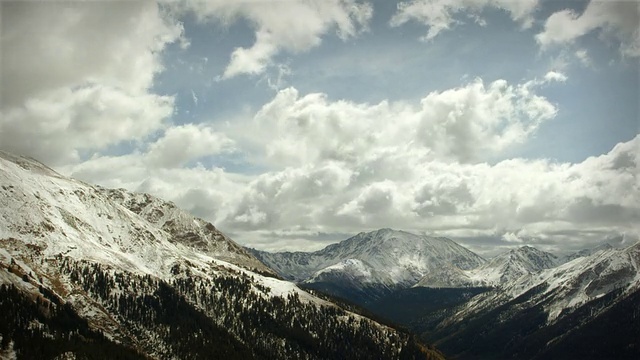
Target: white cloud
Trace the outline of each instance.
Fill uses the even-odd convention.
[[[583,66],[588,67],[592,66],[592,61],[587,50],[583,49],[580,49],[575,52],[576,59],[577,58]]]
[[[564,82],[568,79],[567,76],[562,73],[554,71],[551,71],[544,75],[544,80],[547,82],[555,81],[556,82]]]
[[[167,44],[180,40],[183,27],[161,11],[155,2],[104,2],[2,2],[2,34],[0,46],[2,50],[1,75],[2,104],[0,110],[0,139],[4,149],[36,157],[50,164],[62,164],[79,160],[79,152],[93,152],[124,141],[141,140],[163,127],[164,121],[173,113],[173,98],[156,95],[150,92],[155,74],[162,70],[159,54]]]
[[[485,27],[486,21],[479,16],[487,8],[495,8],[505,10],[515,22],[519,22],[524,29],[530,27],[533,21],[533,14],[538,6],[538,0],[521,0],[517,1],[509,0],[412,0],[399,3],[397,11],[390,21],[391,26],[399,26],[411,21],[417,21],[429,27],[428,33],[421,40],[432,40],[441,32],[449,29],[463,22],[456,15],[465,15]]]
[[[1,39],[2,57],[2,98],[4,107],[20,105],[27,99],[42,93],[63,87],[84,85],[88,82],[97,83],[131,92],[145,92],[152,83],[154,75],[163,68],[156,54],[168,43],[175,41],[181,36],[182,26],[161,13],[155,2],[146,1],[124,2],[57,2],[2,2],[2,35]]]
[[[456,88],[431,92],[415,103],[384,101],[374,104],[332,99],[323,93],[300,94],[293,86],[282,90],[247,121],[236,121],[223,131],[205,124],[170,125],[175,99],[152,93],[153,79],[162,69],[160,54],[169,43],[181,41],[182,26],[152,2],[118,2],[56,3],[2,2],[2,106],[0,110],[0,142],[5,150],[31,155],[75,177],[94,183],[155,194],[215,223],[225,231],[233,232],[241,242],[271,243],[281,249],[318,248],[310,239],[337,240],[362,230],[389,227],[460,237],[492,237],[505,244],[543,239],[548,242],[582,244],[616,232],[637,239],[640,196],[638,173],[640,137],[618,145],[608,153],[576,164],[517,159],[499,161],[504,151],[530,139],[542,125],[556,116],[557,106],[538,93],[541,87],[568,79],[557,69],[539,78],[517,84],[499,80],[487,84],[479,78]],[[227,77],[277,69],[278,77],[264,77],[269,85],[279,90],[284,84],[282,77],[293,71],[284,65],[273,66],[274,57],[284,51],[294,53],[312,49],[332,30],[345,40],[364,30],[371,17],[371,5],[349,0],[337,1],[248,2],[210,1],[187,5],[202,20],[230,24],[243,16],[256,31],[256,42],[250,47],[236,49],[226,70]],[[463,13],[482,23],[481,12],[488,7],[505,9],[516,22],[529,26],[537,1],[431,1],[434,12],[409,14],[408,8],[427,10],[427,1],[414,1],[397,12],[397,24],[412,20],[426,22],[432,38],[441,30],[455,25]],[[550,25],[547,41],[568,42],[598,28],[621,39],[627,39],[629,24],[619,10],[585,15],[557,15],[559,30]],[[209,164],[212,157],[233,152],[262,166],[256,176],[231,173]],[[132,151],[122,156],[104,156],[101,150],[125,144]],[[563,21],[578,21],[578,32],[562,33]],[[634,53],[632,43],[624,42],[623,51]],[[471,10],[462,10],[457,4],[467,4]],[[604,21],[613,14],[621,19]]]
[[[359,32],[366,30],[373,11],[371,5],[354,0],[322,0],[306,1],[300,0],[284,1],[242,1],[220,0],[214,1],[183,2],[172,5],[180,11],[192,12],[203,22],[213,21],[225,24],[232,24],[239,18],[246,18],[255,29],[255,42],[250,48],[237,47],[231,55],[230,61],[221,78],[226,79],[242,74],[262,74],[272,63],[272,58],[282,50],[294,53],[306,51],[320,44],[322,36],[335,29],[338,36],[344,40],[356,36]]]
[[[187,125],[175,126],[166,130],[163,137],[149,146],[149,150],[147,155],[147,160],[155,167],[178,167],[183,166],[189,162],[203,157],[216,155],[225,152],[232,151],[233,141],[228,138],[224,134],[218,133],[203,125],[197,125],[189,124]]]
[[[536,40],[544,49],[554,45],[559,45],[574,42],[579,38],[593,31],[600,30],[604,35],[616,38],[621,44],[621,54],[628,56],[640,56],[640,23],[640,3],[636,1],[613,1],[591,0],[583,13],[579,14],[571,10],[562,10],[551,15],[546,21],[543,31],[536,35]]]
[[[371,105],[340,101],[332,102],[320,94],[301,96],[293,89],[283,90],[255,116],[256,124],[266,126],[243,130],[254,135],[253,139],[234,139],[246,149],[253,147],[264,152],[283,141],[292,147],[281,145],[268,156],[277,161],[273,170],[254,176],[229,173],[221,169],[198,166],[187,169],[176,166],[192,159],[226,149],[223,135],[203,126],[187,125],[168,131],[144,152],[118,157],[96,157],[80,164],[64,167],[64,171],[78,178],[112,187],[125,187],[135,191],[149,192],[175,202],[188,210],[213,222],[220,228],[235,235],[239,241],[261,246],[274,239],[277,249],[317,249],[317,244],[307,239],[321,233],[353,234],[363,230],[390,227],[455,237],[472,246],[479,246],[489,239],[504,246],[537,241],[563,248],[592,244],[611,234],[638,235],[640,230],[634,220],[640,215],[640,191],[638,177],[640,137],[618,145],[607,154],[575,164],[523,159],[504,160],[492,165],[482,162],[464,162],[470,154],[486,147],[479,139],[498,139],[506,135],[504,127],[515,126],[510,122],[492,128],[481,124],[495,117],[487,114],[511,113],[513,108],[522,107],[521,114],[537,113],[527,109],[540,100],[533,92],[537,86],[564,79],[560,73],[549,73],[544,78],[513,86],[500,82],[486,86],[477,81],[460,88],[430,94],[432,100],[416,105],[385,103]],[[454,144],[459,133],[474,144],[463,151],[433,147],[437,140],[420,142],[416,135],[427,112],[454,119],[467,111],[474,114],[466,125],[470,130],[448,131],[447,123],[438,122],[441,134]],[[172,155],[176,139],[178,145],[219,143],[213,147],[194,148]],[[283,242],[280,234],[286,234],[290,242]],[[287,162],[285,156],[298,158]],[[303,143],[291,142],[302,137]],[[484,131],[477,131],[476,121]],[[250,147],[244,142],[255,141]]]
[[[564,79],[561,73],[550,73],[542,80],[535,80],[512,86],[502,79],[486,85],[479,78],[462,87],[428,94],[418,105],[383,102],[373,105],[342,101],[330,102],[324,94],[309,94],[301,97],[295,88],[281,90],[272,101],[264,106],[256,115],[250,131],[243,131],[255,138],[250,141],[263,143],[267,159],[275,164],[288,165],[302,164],[327,159],[352,163],[373,152],[385,152],[404,147],[421,153],[428,158],[448,158],[463,161],[476,161],[497,154],[511,146],[522,143],[544,122],[554,117],[558,109],[546,99],[534,93],[536,87],[545,83]]]
[[[26,100],[22,106],[0,111],[0,141],[4,149],[18,153],[31,155],[51,165],[58,165],[79,160],[79,151],[97,150],[124,141],[143,141],[145,137],[163,126],[163,121],[173,113],[173,98],[143,93],[128,93],[120,89],[97,85],[90,85],[82,88],[62,88],[42,94],[38,97]]]

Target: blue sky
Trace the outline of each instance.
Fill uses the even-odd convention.
[[[206,122],[215,123],[224,122],[240,113],[254,111],[273,97],[277,89],[292,86],[304,93],[325,93],[332,100],[348,100],[360,103],[378,103],[385,100],[417,102],[429,92],[457,87],[477,77],[489,82],[501,79],[516,82],[542,75],[549,71],[559,71],[571,78],[566,83],[542,89],[539,93],[559,105],[557,118],[544,124],[529,142],[505,155],[529,158],[547,158],[562,161],[579,162],[588,157],[605,153],[619,142],[631,140],[638,131],[638,58],[621,57],[615,43],[602,41],[597,31],[587,34],[573,44],[556,49],[541,50],[534,37],[544,26],[544,19],[555,11],[567,8],[582,12],[589,1],[543,2],[535,13],[538,18],[530,29],[521,30],[504,9],[488,8],[480,12],[487,25],[468,21],[428,42],[418,40],[425,32],[425,26],[414,22],[393,28],[388,24],[397,7],[397,2],[377,1],[373,3],[373,15],[368,24],[369,29],[354,39],[343,40],[330,32],[323,36],[321,45],[300,53],[284,51],[273,58],[273,64],[262,74],[236,77],[221,81],[215,79],[223,74],[235,47],[250,47],[255,40],[254,27],[242,18],[231,24],[199,23],[191,13],[180,17],[190,46],[184,50],[177,44],[167,47],[163,55],[163,61],[167,69],[158,75],[154,88],[157,93],[177,96],[176,123]],[[584,51],[589,60],[587,64],[570,55],[571,51]]]
[[[625,243],[638,238],[639,201],[637,171],[640,117],[638,1],[585,1],[421,0],[409,1],[218,1],[198,2],[2,3],[2,101],[0,111],[0,148],[40,159],[63,173],[89,182],[151,193],[173,201],[231,234],[240,243],[270,250],[315,249],[361,231],[386,227],[449,236],[486,255],[526,243],[564,252],[604,242]]]

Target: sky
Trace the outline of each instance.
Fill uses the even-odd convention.
[[[213,224],[241,244],[270,251],[312,251],[362,232],[386,227],[437,236],[447,236],[485,256],[526,244],[561,253],[603,244],[629,245],[640,238],[640,183],[637,176],[640,153],[640,20],[639,1],[461,0],[362,1],[352,0],[210,0],[194,2],[184,1],[0,1],[0,149],[36,158],[63,174],[94,184],[153,194],[170,201]]]

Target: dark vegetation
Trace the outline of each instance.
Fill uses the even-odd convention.
[[[86,320],[80,318],[71,306],[50,301],[39,297],[34,301],[12,285],[1,284],[0,289],[0,334],[2,338],[0,347],[3,352],[13,349],[18,359],[51,359],[68,352],[74,353],[77,359],[146,359],[134,349],[112,342],[101,333],[91,329]]]
[[[388,319],[408,328],[417,333],[421,334],[433,328],[440,322],[452,314],[456,307],[464,303],[474,296],[490,290],[490,288],[481,287],[477,288],[436,288],[416,287],[399,290],[367,306],[370,311],[384,318]]]
[[[445,326],[431,328],[422,332],[422,339],[436,344],[440,350],[449,356],[460,359],[509,359],[640,359],[640,291],[615,304],[621,290],[612,292],[577,308],[565,310],[555,322],[548,323],[548,315],[544,308],[544,302],[531,307],[521,306],[544,288],[534,288],[528,292],[500,306]],[[611,305],[609,309],[601,313],[599,312]]]
[[[597,316],[582,326],[579,331],[572,331],[571,325],[580,322],[580,318],[596,310],[610,300],[610,296],[603,297],[602,301],[596,301],[580,308],[575,312],[568,316],[557,326],[556,332],[565,334],[561,341],[550,344],[538,358],[566,358],[571,357],[583,359],[602,359],[606,357],[614,359],[640,359],[640,290],[636,290],[634,293],[614,305],[607,311]]]
[[[374,285],[362,288],[356,287],[349,283],[343,284],[332,282],[312,282],[314,283],[305,284],[304,286],[309,289],[313,289],[339,299],[348,299],[348,302],[352,303],[364,308],[368,307],[373,303],[393,293],[395,289],[391,289],[385,286],[376,286]]]
[[[98,264],[62,258],[59,262],[61,275],[72,284],[75,291],[95,303],[95,307],[104,311],[100,328],[115,328],[114,334],[119,343],[109,340],[91,324],[91,320],[81,318],[70,305],[65,305],[51,289],[41,287],[39,300],[33,300],[14,288],[4,286],[0,306],[3,317],[0,327],[3,350],[12,346],[19,359],[50,359],[66,352],[72,352],[79,358],[95,359],[106,358],[129,358],[235,359],[440,359],[442,354],[421,344],[408,334],[375,324],[370,320],[348,313],[340,307],[328,304],[319,306],[305,301],[293,293],[284,297],[267,295],[270,289],[257,283],[252,277],[242,273],[217,274],[210,277],[197,276],[178,266],[173,269],[175,277],[170,283],[148,276],[141,276],[114,270]],[[33,319],[45,325],[33,328]],[[42,298],[47,304],[43,309]]]
[[[357,312],[362,313],[387,323],[394,323],[420,336],[423,342],[433,344],[448,357],[461,359],[640,359],[640,289],[618,301],[622,290],[615,291],[581,306],[565,310],[554,323],[548,323],[548,315],[544,308],[544,302],[532,307],[523,305],[542,291],[544,287],[535,288],[515,299],[501,305],[455,322],[446,322],[468,299],[492,290],[488,288],[429,288],[417,287],[396,291],[375,301],[369,302],[364,310],[358,310],[359,304],[350,303],[352,299],[337,299]]]

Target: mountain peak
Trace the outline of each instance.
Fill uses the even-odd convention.
[[[282,276],[300,281],[308,280],[325,269],[330,268],[335,275],[345,267],[335,265],[349,259],[360,262],[367,265],[373,278],[367,279],[366,283],[393,284],[403,287],[412,286],[427,274],[447,264],[454,267],[465,270],[475,268],[486,261],[469,250],[446,238],[437,238],[424,235],[417,235],[409,232],[387,228],[383,228],[369,232],[362,232],[339,243],[330,245],[323,249],[312,253],[273,253],[257,252],[257,257],[278,271]],[[345,276],[350,275],[345,272]]]

